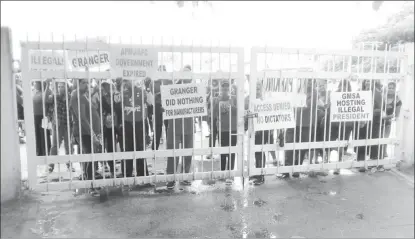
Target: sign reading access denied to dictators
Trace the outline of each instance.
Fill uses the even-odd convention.
[[[373,119],[372,95],[372,91],[357,91],[355,92],[332,92],[331,95],[330,116],[331,122],[340,122],[363,121],[369,121]]]
[[[190,117],[205,116],[207,115],[206,92],[206,87],[202,84],[180,84],[176,85],[161,85],[161,92],[162,106],[164,109],[163,118],[166,119],[185,118]]]
[[[133,46],[121,45],[111,47],[110,56],[110,64],[112,71],[113,76],[132,80],[139,79],[143,79],[147,77],[152,78],[158,67],[158,54],[155,48],[150,46],[138,45]]]
[[[257,114],[257,118],[254,118],[254,130],[257,131],[278,129],[287,128],[295,128],[295,123],[293,105],[290,99],[279,98],[281,99],[265,100],[266,101],[258,100],[253,101],[253,113]]]

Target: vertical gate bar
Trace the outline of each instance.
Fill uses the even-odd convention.
[[[89,108],[90,126],[90,130],[91,134],[90,136],[91,144],[91,148],[90,157],[92,161],[92,166],[91,164],[92,172],[92,178],[91,189],[95,183],[95,150],[94,139],[96,139],[96,135],[94,131],[93,130],[92,108],[92,98],[91,94],[92,80],[90,74],[90,69],[89,71],[90,66],[88,65],[86,68],[87,77],[88,81]],[[89,58],[88,47],[88,39],[86,36],[85,50],[87,57],[88,58]],[[86,172],[87,174],[87,178],[89,177],[88,172]]]
[[[332,142],[331,136],[332,124],[332,120],[330,119],[329,123],[329,127],[328,138],[329,142]],[[332,55],[332,72],[336,71],[335,70],[335,55]],[[328,161],[327,163],[329,164],[331,162],[330,158],[331,160],[331,154],[332,148],[329,148]],[[329,81],[327,81],[327,89],[329,85]],[[330,95],[332,94],[333,90],[330,90]],[[331,96],[330,98],[330,105],[331,103]],[[337,81],[335,78],[335,82]],[[331,108],[331,105],[330,106]]]
[[[214,123],[216,124],[215,120],[214,119],[215,117],[213,109],[215,107],[213,103],[217,103],[213,101],[214,97],[214,96],[212,92],[213,90],[212,68],[213,67],[212,58],[212,38],[210,41],[210,58],[209,81],[208,81],[210,85],[210,102],[211,100],[210,108],[211,118],[210,116],[211,124],[211,138],[210,136],[211,142],[211,169],[210,180],[214,179],[213,178],[213,146],[215,141],[216,143],[216,137],[214,137],[214,133],[213,133],[215,128]],[[204,172],[203,167],[203,161],[202,164],[202,172]],[[218,139],[218,144],[220,143]]]
[[[42,126],[44,135],[45,151],[45,158],[47,178],[46,191],[49,191],[49,178],[48,165],[49,167],[48,161],[48,157],[49,153],[47,149],[48,145],[47,134],[47,129],[48,124],[44,126],[47,128],[44,128],[43,127],[43,123],[45,118],[47,118],[46,115],[45,110],[46,98],[45,100],[46,90],[44,84],[47,82],[43,80],[43,69],[41,69],[40,72],[41,95],[42,109],[43,113]],[[40,54],[41,59],[42,57],[42,51],[40,45],[41,44],[40,33],[38,35],[38,47]]]
[[[229,134],[229,147],[228,145],[229,153],[228,159],[229,163],[229,176],[231,179],[231,171],[234,171],[235,161],[232,160],[231,149],[232,147],[233,149],[232,140],[232,96],[232,87],[233,85],[231,77],[231,67],[232,69],[231,60],[231,45],[229,45],[229,78],[228,76],[229,84],[229,90],[228,88],[230,99],[231,99],[229,111],[229,121],[230,125]]]
[[[249,98],[248,113],[254,113],[253,109],[254,95],[252,92],[252,89],[256,89],[257,81],[257,56],[258,52],[256,48],[251,48],[251,52],[250,57],[251,58],[250,67],[249,88]],[[247,168],[247,173],[249,178],[251,175],[251,160],[253,153],[252,134],[254,134],[255,133],[253,125],[253,121],[250,117],[246,116],[244,117],[247,117],[248,125],[248,147]]]
[[[104,125],[105,119],[103,116],[102,102],[103,98],[102,93],[102,84],[104,80],[105,79],[98,79],[99,100],[100,116],[100,122],[101,134],[99,139],[101,144],[101,154],[105,154],[105,150],[104,143],[105,145],[104,136]],[[106,182],[106,170],[107,161],[101,161],[102,165],[102,174],[104,182]],[[101,72],[101,62],[102,61],[98,60],[98,72]],[[97,48],[97,54],[100,59],[100,50],[101,49]]]
[[[77,102],[78,124],[79,136],[78,134],[79,140],[79,149],[80,154],[84,154],[83,146],[83,142],[81,130],[82,126],[81,122],[80,109],[80,97],[81,99],[79,88],[81,81],[85,78],[80,78],[82,79],[77,79],[76,83],[77,97]],[[88,162],[80,162],[81,170],[81,180],[84,181],[85,179],[85,170],[86,166],[84,165]],[[78,50],[76,50],[76,58],[78,55]],[[75,41],[77,41],[77,38],[75,34]],[[87,185],[87,183],[84,184]]]
[[[322,163],[323,164],[322,168],[324,168],[326,163],[325,158],[329,159],[330,155],[330,146],[328,149],[328,154],[326,154],[326,146],[325,146],[327,139],[330,143],[330,136],[327,135],[327,125],[328,117],[330,118],[329,122],[331,121],[331,117],[328,113],[328,107],[331,107],[331,101],[330,103],[331,98],[330,96],[331,92],[329,92],[329,79],[325,78],[327,79],[324,79],[325,93],[325,105],[324,110],[325,114],[324,118],[323,141]],[[322,56],[318,55],[318,61],[317,65],[320,65],[321,61],[321,57]],[[314,60],[316,55],[314,55],[313,58]],[[329,162],[329,160],[327,160],[327,165]],[[329,125],[330,127],[330,122]]]
[[[377,64],[377,60],[374,56],[374,52],[376,52],[378,51],[377,47],[378,46],[373,43],[374,49],[374,51],[372,51],[372,58],[373,66],[371,70],[372,75],[373,87],[373,103],[375,103],[376,95],[376,90],[377,92],[376,86],[377,78],[376,81],[373,79],[373,74],[376,73]],[[370,134],[370,139],[373,139],[373,128],[374,123],[372,120],[372,124],[370,126],[370,131],[369,136]],[[371,156],[372,152],[372,149],[373,145],[371,144],[369,148],[369,160],[372,160]],[[382,109],[381,107],[379,117],[381,123],[382,120]]]
[[[173,151],[174,167],[173,165],[174,173],[174,179],[175,183],[177,181],[176,174],[177,169],[176,164],[177,159],[176,158],[176,128],[175,126],[176,120],[174,117],[172,121],[173,123]],[[174,54],[174,37],[172,37],[171,49],[172,57],[172,85],[175,85],[174,70],[175,59]]]
[[[302,125],[303,113],[303,109],[301,106],[300,112],[300,116],[299,139],[299,143],[302,143]],[[301,151],[304,149],[300,149],[298,152],[298,166],[300,166],[302,165],[301,158],[302,158]],[[308,79],[306,77],[305,81],[305,92],[307,101],[308,101],[307,88],[308,83]],[[303,85],[300,79],[300,89],[304,90],[303,87]],[[308,103],[306,101],[306,107],[308,107]],[[295,156],[295,151],[294,154]]]
[[[366,144],[365,150],[365,168],[367,168],[367,156],[369,153],[369,158],[370,160],[371,148],[370,146],[368,149],[367,143],[368,137],[372,138],[371,135],[372,134],[373,118],[376,116],[372,116],[374,117],[368,122],[366,129],[366,139],[365,146]],[[374,57],[373,57],[375,49],[374,48],[374,44],[372,44],[372,48],[371,65],[371,72],[372,74],[369,86],[369,91],[372,91],[372,103],[373,101],[372,108],[373,111],[374,107],[375,101],[374,103],[375,95],[375,90],[377,89],[371,89],[375,87],[376,87],[375,84],[373,77],[374,61]],[[374,111],[373,114],[375,113]],[[370,127],[370,132],[369,130]],[[373,83],[373,87],[372,85]]]
[[[141,99],[142,97],[141,103],[141,107],[143,127],[143,152],[147,151],[146,150],[147,143],[146,142],[146,127],[150,127],[145,123],[149,123],[146,121],[147,117],[145,117],[147,106],[145,103],[146,95],[144,91],[144,79],[139,79],[138,82],[140,86],[141,84]],[[133,165],[135,164],[136,165],[135,170],[135,177],[137,177],[138,168],[136,160],[136,141],[134,141],[134,156]],[[136,140],[135,131],[135,99],[134,90],[133,92],[133,107],[134,111],[133,118],[134,123],[133,126],[134,136],[134,140]],[[142,162],[143,166],[144,177],[148,176],[147,173],[148,167],[147,162],[147,158],[142,158],[143,164]],[[144,44],[143,43],[142,36],[140,36],[140,45]],[[137,80],[136,79],[132,80],[137,82]],[[134,83],[133,89],[135,88],[135,84]],[[132,43],[132,36],[131,38],[131,45]]]
[[[395,86],[394,99],[394,107],[393,114],[394,118],[390,121],[392,121],[390,126],[392,130],[392,122],[395,121],[395,126],[397,122],[397,118],[398,118],[400,114],[400,110],[398,111],[396,111],[398,96],[397,92],[398,80],[394,79]],[[389,161],[390,165],[392,162],[392,158],[396,161],[398,160],[396,157],[391,157],[391,156],[388,155]],[[390,69],[390,62],[388,58],[387,65],[387,73],[389,73]],[[400,67],[399,63],[403,59],[399,58],[397,60],[397,66]],[[402,50],[400,46],[398,50],[400,52],[402,52]],[[395,131],[395,133],[394,138],[397,139],[397,135]],[[387,152],[387,148],[385,148],[383,152]],[[389,136],[388,138],[390,138],[390,133]],[[395,151],[395,147],[393,147],[394,149]],[[399,70],[401,70],[400,68]],[[406,80],[405,78],[404,80]],[[388,146],[384,146],[386,147]]]
[[[314,76],[312,79],[311,77],[311,103],[309,117],[310,118],[309,123],[309,127],[308,132],[309,130],[308,145],[308,162],[307,166],[308,170],[306,171],[309,171],[309,166],[311,162],[311,147],[310,147],[312,128],[312,123],[313,117],[312,113],[314,105],[314,89],[315,85],[314,84],[315,80]],[[317,107],[317,106],[318,105],[314,106]],[[308,86],[307,87],[308,89]],[[317,99],[318,101],[318,98]],[[317,101],[316,102],[317,104]]]
[[[59,155],[60,144],[59,131],[58,133],[59,124],[57,116],[57,102],[58,86],[55,78],[53,78],[52,81],[54,92],[52,90],[53,98],[54,111],[55,121],[56,138],[57,148],[57,155]],[[60,167],[60,163],[58,163],[58,181],[61,182],[61,176]],[[53,44],[54,42],[53,31],[51,34],[51,40]],[[52,56],[54,59],[55,54],[55,50],[52,49]],[[52,132],[51,149],[53,145],[53,130]],[[63,56],[65,59],[65,56],[63,52]],[[52,126],[53,128],[53,123]]]
[[[185,140],[184,129],[184,122],[185,118],[183,117],[182,118],[181,123],[182,125],[181,143],[181,147],[179,148],[184,149],[185,147],[185,143],[184,145]],[[185,157],[187,156],[181,156],[182,168],[181,172],[182,172],[181,179],[183,182],[183,179],[185,171]],[[183,58],[183,50],[181,50],[180,53],[180,72],[184,73]],[[183,39],[181,38],[180,42],[180,46],[183,47]],[[181,79],[182,83],[180,84],[185,84],[185,80],[183,79]],[[191,119],[193,119],[192,124],[193,128],[194,126],[194,118]],[[194,134],[194,131],[193,132]]]
[[[413,55],[409,56],[414,52],[409,51],[408,47],[404,45],[404,49],[400,48],[400,52],[405,52],[405,55],[403,57],[399,58],[397,62],[398,68],[402,78],[399,85],[399,91],[401,91],[401,85],[403,89],[403,87],[408,86],[409,81],[413,81],[408,74],[408,73],[413,75],[413,68],[412,72],[408,72],[410,69],[409,65],[411,56],[411,62],[413,65]],[[406,160],[406,152],[403,150],[406,150],[406,146],[403,142],[403,138],[404,130],[403,126],[405,118],[404,116],[399,118],[396,122],[395,130],[395,134],[398,138],[398,142],[397,147],[395,145],[394,152],[395,160],[400,160]],[[402,96],[406,99],[408,99],[408,91]],[[409,84],[410,88],[409,90],[413,90],[413,85],[411,88],[411,84]],[[404,111],[409,111],[408,109]],[[402,159],[399,157],[403,157]]]
[[[351,76],[350,74],[347,79],[346,77],[346,81],[347,85],[345,86],[346,88],[345,90],[343,85],[342,87],[343,89],[343,93],[346,89],[347,92],[350,92],[353,90],[351,89],[349,90],[349,84],[351,88]],[[343,133],[342,141],[349,141],[350,137],[349,139],[346,139],[346,126],[347,122],[343,122]],[[345,72],[346,68],[345,64],[346,62],[345,56],[342,56],[342,72]],[[342,147],[341,156],[342,162],[344,162],[344,157],[345,153],[344,151],[345,147],[344,146]],[[343,83],[344,85],[344,80]]]
[[[356,129],[355,141],[356,140],[360,140],[360,124],[363,122],[358,122],[354,124]],[[362,60],[362,63],[364,58],[365,57],[358,56],[357,58],[357,62],[356,73],[359,75],[361,69],[360,65]],[[359,76],[358,78],[358,82],[359,86],[358,84],[358,88],[360,92],[362,90],[362,86],[363,82],[360,78]],[[359,147],[355,147],[356,149],[356,161],[358,161],[359,153]],[[358,49],[361,50],[361,48]]]
[[[71,122],[70,115],[69,104],[68,100],[71,98],[67,96],[72,92],[69,93],[68,91],[67,64],[67,59],[66,55],[64,55],[64,72],[65,90],[66,113],[67,123],[66,128],[67,126],[67,142],[69,151],[67,153],[69,156],[69,175],[70,179],[69,190],[73,189],[72,188],[72,181],[73,183],[72,172],[73,168],[72,161],[72,153],[71,148],[72,150],[71,139],[71,132],[70,128]],[[62,50],[64,54],[65,54],[66,51],[65,46],[65,42],[64,33],[62,36]]]
[[[239,148],[238,160],[241,166],[239,170],[240,170],[240,175],[243,181],[243,187],[244,185],[244,170],[245,166],[244,155],[244,148],[245,144],[244,139],[245,132],[244,127],[244,114],[245,110],[244,101],[244,87],[241,87],[245,81],[244,66],[244,49],[240,49],[237,54],[237,66],[236,70],[238,74],[237,82],[241,82],[237,86],[237,99],[238,109],[237,115],[238,119],[238,126],[237,130],[238,136],[237,142],[241,142],[241,146]]]
[[[156,107],[155,88],[155,84],[158,79],[158,77],[153,77],[153,79],[151,79],[150,84],[151,88],[150,88],[152,95],[152,104],[153,114],[151,118],[152,122],[153,130],[152,149],[153,153],[153,160],[152,173],[149,172],[149,175],[153,174],[154,176],[154,183],[156,183],[157,182],[156,177],[157,176],[156,169],[156,156],[157,144],[156,121]],[[154,50],[155,49],[154,38],[154,34],[152,37],[152,49]],[[152,178],[150,178],[150,183],[153,183]],[[156,54],[158,55],[158,51],[155,52],[157,52]]]
[[[34,114],[31,85],[32,85],[32,80],[29,74],[30,70],[29,57],[30,56],[29,52],[30,50],[28,46],[28,34],[27,37],[26,42],[22,41],[21,44],[22,49],[21,52],[21,60],[22,58],[21,66],[22,78],[23,96],[24,110],[26,130],[26,140],[27,153],[28,177],[28,185],[30,189],[34,189],[37,184],[38,184],[37,179],[38,179],[37,170],[38,164],[36,151],[37,145],[41,142],[36,142],[36,137],[34,125]]]
[[[113,146],[112,154],[113,172],[113,185],[115,185],[115,180],[117,176],[116,173],[116,166],[115,153],[117,149],[115,141],[115,138],[118,137],[118,132],[116,137],[115,135],[114,115],[114,91],[113,86],[114,88],[114,82],[116,85],[116,80],[115,83],[113,77],[112,79],[111,68],[110,70],[110,97],[111,117],[111,123],[112,129],[111,127],[112,137],[111,142]],[[108,54],[111,50],[111,38],[109,34],[108,41]],[[119,123],[118,120],[120,119],[116,119],[118,124],[116,127],[118,128]],[[108,144],[110,143],[109,141]]]
[[[384,124],[383,121],[382,123],[383,119],[382,120],[381,118],[381,123],[379,126],[379,137],[378,144],[377,165],[379,168],[379,159],[383,159],[383,157],[384,147],[386,150],[386,144],[380,144],[380,139],[384,139],[386,120]],[[386,81],[386,87],[387,88],[383,87],[382,92],[382,106],[381,108],[383,113],[384,105],[385,107],[385,114],[386,116],[387,102],[388,98],[387,94],[388,88],[388,78],[384,78],[382,83]],[[388,54],[391,49],[389,48],[389,44],[386,44],[384,51],[384,61],[383,72],[385,75],[386,71],[386,66],[388,62],[387,58],[389,54]],[[386,99],[383,99],[385,92],[386,94]],[[383,118],[382,115],[380,116]],[[396,106],[397,105],[393,106],[396,107]]]
[[[192,167],[192,173],[193,179],[192,177],[193,182],[196,178],[195,177],[195,156],[194,144],[195,146],[195,138],[193,138],[193,142],[192,157],[191,165]],[[191,76],[191,81],[193,84],[194,72],[195,69],[194,64],[194,46],[193,41],[192,39],[191,52],[192,57],[191,64],[191,69],[192,67]],[[201,126],[200,129],[201,138],[203,137],[202,130]],[[200,127],[202,124],[202,117],[200,117]],[[203,148],[203,140],[201,140],[201,146],[199,147]],[[194,122],[194,116],[193,118],[193,124]],[[194,124],[193,127],[195,127]]]
[[[133,120],[132,124],[133,128],[133,159],[132,164],[133,170],[132,174],[134,174],[134,185],[136,180],[138,170],[138,166],[136,162],[137,158],[136,157],[136,145],[137,141],[136,136],[136,122],[135,115],[136,111],[135,100],[136,99],[135,88],[137,81],[136,77],[135,79],[131,79],[131,97],[130,99],[132,103],[131,108],[132,106],[132,116]],[[146,130],[145,129],[146,127],[144,117],[144,98],[145,100],[143,89],[142,92],[142,96],[141,94],[142,99],[140,107],[141,107],[142,118],[143,126],[143,134],[144,134]],[[145,151],[146,145],[145,137],[143,135],[143,142],[142,140],[143,147],[143,151]],[[132,36],[130,36],[130,47],[133,47],[133,43]],[[146,168],[144,163],[144,165],[144,173],[146,170],[145,171]],[[140,83],[142,82],[137,82]]]
[[[266,92],[262,92],[264,89],[263,85],[266,80],[267,80],[266,76],[267,62],[267,56],[268,52],[267,49],[267,45],[265,45],[264,50],[265,48],[264,61],[264,66],[263,73],[264,71],[263,77],[261,89],[261,102],[263,99],[263,94]],[[264,160],[264,151],[265,133],[267,131],[263,130],[262,132],[261,141],[261,175],[264,174],[265,163]],[[258,99],[257,91],[255,89],[255,99]],[[255,158],[255,169],[256,167],[256,156]],[[270,133],[270,129],[268,132]],[[256,136],[255,134],[254,137]],[[255,153],[256,155],[256,152]]]
[[[124,94],[124,87],[126,87],[126,85],[124,81],[124,78],[121,77],[121,88],[120,90],[121,96],[122,122],[122,131],[123,143],[123,147],[122,151],[125,152],[126,152],[125,146],[126,148],[125,133],[125,118]],[[124,165],[124,167],[122,167],[124,182],[125,184],[126,180],[126,160],[124,157],[122,160],[122,165]],[[119,43],[122,44],[122,40],[120,36],[119,41]]]

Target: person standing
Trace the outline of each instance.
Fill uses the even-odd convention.
[[[306,79],[306,107],[300,108],[295,109],[296,128],[291,128],[286,130],[286,143],[298,143],[309,142],[310,138],[314,140],[314,127],[316,123],[316,117],[317,109],[316,111],[318,94],[315,85],[315,80],[311,79]],[[285,153],[285,166],[302,165],[303,160],[309,160],[308,149],[303,149],[299,150],[287,150]],[[293,173],[293,177],[298,177],[300,173]],[[290,174],[286,173],[282,175],[286,177]]]
[[[168,120],[167,137],[167,149],[177,149],[181,147],[184,148],[193,148],[194,142],[194,124],[193,117],[184,117],[186,118],[172,119]],[[168,157],[167,162],[167,166],[166,173],[170,175],[176,173],[178,168],[179,157]],[[189,173],[191,165],[192,160],[192,156],[183,156],[184,172],[182,173]],[[187,80],[181,79],[176,82],[176,84],[188,84],[192,82],[191,80]],[[173,189],[176,183],[175,181],[171,181],[166,184],[168,189]],[[188,180],[182,181],[182,184],[187,185],[192,184]]]
[[[125,151],[145,151],[145,137],[143,140],[143,134],[145,133],[146,107],[146,92],[143,87],[143,85],[137,86],[130,81],[132,80],[123,80],[123,102],[122,109],[124,112],[124,125],[125,129],[121,129],[121,139],[125,132],[125,142],[123,142],[125,148]],[[149,176],[146,160],[143,157],[136,159],[136,176]],[[121,164],[122,175],[127,177],[133,177],[133,159],[126,159],[125,162]],[[121,148],[122,152],[124,148]],[[124,170],[126,174],[124,175]],[[124,169],[125,164],[125,171]]]
[[[382,86],[379,81],[363,80],[361,89],[364,91],[371,91],[373,99],[373,117],[372,121],[366,122],[359,122],[359,133],[358,138],[361,140],[366,139],[375,139],[379,138],[380,134],[380,129],[382,113],[382,95],[383,97],[382,90]],[[360,146],[356,147],[357,153],[357,161],[364,161],[366,156],[366,155],[370,154],[369,155],[370,159],[378,159],[378,145],[373,145],[369,146]],[[365,171],[362,168],[361,171]],[[368,149],[371,153],[369,154]]]
[[[91,124],[90,119],[91,115],[90,108],[90,103],[87,97],[89,85],[88,79],[78,79],[76,89],[72,92],[70,100],[70,107],[73,120],[73,135],[75,140],[78,145],[82,146],[82,150],[81,153],[86,154],[90,154],[93,149],[95,153],[97,147],[100,143],[98,132],[91,131]],[[81,163],[83,169],[84,179],[88,180],[92,180],[93,169],[98,168],[98,162],[95,162],[94,167],[90,161],[86,163]],[[91,145],[91,136],[93,141]]]
[[[43,93],[42,90],[42,83],[39,81],[35,81],[34,84],[33,105],[34,117],[35,134],[36,144],[36,152],[37,156],[45,156],[49,152],[51,147],[50,130],[49,130],[46,122],[48,110],[48,104],[45,102],[44,97],[47,93],[49,88],[47,82],[43,82]],[[46,132],[46,139],[45,136],[45,130]]]
[[[384,130],[382,129],[384,132],[384,138],[389,138],[391,130],[391,125],[393,120],[395,120],[399,117],[401,108],[402,106],[402,102],[398,96],[396,90],[396,83],[394,82],[389,82],[385,98],[384,109],[383,120]],[[382,159],[386,157],[388,157],[387,149],[387,145],[382,145],[381,153],[382,153],[381,157]]]
[[[236,95],[231,95],[230,89],[231,85],[229,79],[221,79],[220,95],[216,98],[214,98],[213,106],[213,121],[217,122],[218,132],[220,136],[220,143],[221,147],[236,146],[237,140],[237,99]],[[235,153],[230,154],[221,154],[221,171],[229,170],[233,170],[235,165]],[[227,183],[231,183],[234,181],[228,178]]]
[[[61,146],[62,141],[63,142],[66,155],[69,154],[70,146],[70,136],[68,133],[68,122],[67,105],[70,101],[70,94],[66,94],[66,90],[70,87],[64,82],[58,82],[54,85],[57,85],[56,97],[52,93],[47,96],[50,100],[51,107],[53,111],[52,122],[52,146],[50,151],[50,155],[58,155],[58,150]],[[49,172],[53,172],[54,168],[54,164],[49,164]],[[70,164],[67,162],[67,169],[71,170]],[[72,168],[72,172],[75,172],[74,168]],[[56,98],[56,107],[55,105],[55,97]],[[55,113],[55,106],[57,111]]]
[[[109,153],[112,153],[117,144],[117,135],[118,117],[113,111],[115,111],[114,98],[111,94],[111,87],[113,87],[110,79],[109,82],[102,82],[102,93],[101,97],[102,107],[102,111],[103,115],[102,120],[104,125],[103,140],[105,150]],[[114,176],[114,163],[111,159],[108,163],[110,169],[110,173]],[[112,133],[114,129],[114,134]]]

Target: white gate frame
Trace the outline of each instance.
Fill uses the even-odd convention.
[[[394,156],[380,160],[350,161],[333,163],[311,164],[304,166],[300,165],[271,167],[267,168],[256,168],[254,163],[255,161],[255,152],[264,152],[280,150],[292,150],[326,148],[335,148],[348,146],[351,147],[382,144],[392,144],[399,145],[403,131],[398,131],[396,139],[392,138],[386,139],[368,139],[348,141],[335,141],[315,142],[293,143],[285,143],[284,147],[280,148],[277,144],[255,145],[255,134],[252,120],[250,120],[249,127],[250,135],[248,149],[248,176],[286,173],[316,171],[314,170],[329,170],[351,168],[384,165],[395,165],[398,159]],[[380,51],[360,50],[336,50],[314,49],[301,49],[273,47],[254,47],[251,49],[250,82],[250,103],[256,99],[256,83],[258,78],[263,77],[266,79],[267,77],[284,78],[338,79],[344,79],[350,76],[350,71],[346,72],[324,72],[320,71],[308,72],[298,72],[274,70],[267,69],[258,71],[258,54],[299,54],[313,55],[313,57],[320,55],[341,56],[350,57],[354,56],[367,57],[374,57],[385,58],[385,52]],[[384,80],[393,78],[402,80],[406,80],[407,52],[398,52],[388,51],[386,56],[399,58],[403,60],[403,66],[400,73],[361,73],[357,74],[360,79],[379,79]],[[250,112],[254,112],[252,103],[249,107]],[[398,122],[398,130],[403,128],[399,126]]]
[[[110,51],[111,44],[96,42],[91,43],[79,42],[22,42],[22,73],[24,97],[24,107],[27,141],[28,176],[29,188],[40,191],[108,186],[127,185],[146,183],[164,182],[176,180],[191,180],[212,179],[242,176],[244,167],[243,153],[244,111],[243,87],[238,87],[238,142],[237,146],[226,147],[187,149],[144,151],[137,151],[141,158],[152,159],[162,157],[187,156],[234,153],[237,155],[237,170],[202,172],[194,172],[185,174],[163,175],[157,175],[127,178],[110,178],[95,180],[91,180],[62,182],[49,182],[42,184],[38,183],[37,169],[38,165],[47,165],[52,163],[108,161],[135,158],[135,152],[119,152],[113,153],[46,156],[36,156],[33,105],[31,91],[31,79],[59,78],[64,79],[83,78],[87,79],[96,78],[114,78],[109,71],[102,72],[68,71],[64,70],[48,71],[31,71],[29,67],[29,50],[51,50],[59,51],[63,50],[82,51]],[[185,79],[211,79],[216,78],[235,79],[239,86],[244,85],[244,49],[236,47],[209,47],[187,46],[149,45],[136,45],[156,48],[160,52],[203,53],[232,53],[237,55],[237,72],[196,73],[190,72],[158,72],[154,77],[158,79],[174,79],[178,78]],[[129,47],[135,46],[131,44],[124,44]],[[65,57],[65,66],[68,61]]]

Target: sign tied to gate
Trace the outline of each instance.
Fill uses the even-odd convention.
[[[163,118],[165,119],[184,118],[188,117],[205,116],[207,115],[206,92],[206,87],[202,84],[182,84],[178,85],[165,85],[161,86],[162,106],[165,110]]]
[[[369,121],[373,119],[372,95],[372,91],[358,91],[354,92],[331,92],[331,103],[330,116],[331,122],[339,122],[362,121]]]
[[[112,47],[110,54],[110,62],[111,68],[116,77],[121,77],[124,79],[128,79],[132,80],[139,79],[143,79],[147,77],[152,77],[157,70],[158,66],[158,54],[155,48],[143,46],[125,47],[117,46],[119,47]]]
[[[253,113],[258,116],[254,121],[254,131],[269,130],[287,128],[291,128],[295,127],[295,123],[293,111],[293,105],[289,99],[277,99],[275,100],[268,100],[264,101],[258,100],[254,101],[253,106]]]

